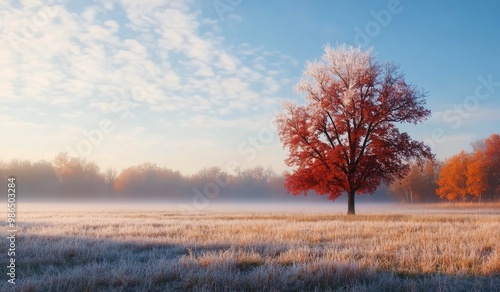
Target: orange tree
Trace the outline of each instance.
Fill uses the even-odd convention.
[[[481,152],[477,152],[472,155],[467,168],[467,191],[475,197],[479,198],[479,201],[481,201],[483,195],[489,188],[488,182],[487,161],[483,160],[483,156]]]
[[[473,144],[474,152],[474,163],[476,164],[475,168],[476,173],[474,178],[472,172],[469,178],[471,179],[471,183],[478,186],[486,200],[494,201],[500,193],[500,135],[495,133],[483,140]],[[486,184],[486,189],[484,186]]]
[[[437,193],[440,198],[445,198],[450,201],[458,198],[464,200],[466,199],[469,193],[467,186],[467,170],[471,155],[462,150],[459,154],[453,156],[445,161],[440,170],[439,177],[437,181],[438,186]]]

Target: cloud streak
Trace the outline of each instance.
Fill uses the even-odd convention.
[[[104,118],[118,120],[123,128],[140,126],[146,129],[144,134],[130,131],[128,141],[135,138],[139,141],[146,134],[152,135],[161,127],[189,127],[194,135],[208,127],[255,129],[253,116],[263,117],[262,113],[275,109],[281,100],[280,89],[290,85],[285,63],[297,62],[280,52],[270,52],[246,44],[239,46],[228,46],[220,33],[219,20],[203,19],[198,1],[107,1],[83,6],[75,2],[56,0],[47,2],[26,0],[14,5],[1,4],[0,41],[6,45],[0,47],[0,89],[3,94],[0,105],[22,107],[34,107],[43,118],[33,114],[25,124],[17,125],[29,132],[33,125],[50,125],[30,134],[34,137],[64,141],[80,139],[60,139],[57,133],[68,135],[67,129],[80,129],[80,133],[93,128]],[[46,157],[65,150],[68,142],[64,142],[49,153],[41,155]],[[124,137],[109,135],[110,143],[120,144]],[[148,141],[159,148],[165,141],[148,137]],[[4,136],[15,136],[14,130],[4,127]],[[17,136],[18,144],[27,143],[25,137]],[[12,119],[11,114],[4,112],[4,118]],[[127,119],[117,119],[116,115],[126,115]],[[147,115],[147,121],[137,118]],[[171,145],[179,145],[175,140]]]

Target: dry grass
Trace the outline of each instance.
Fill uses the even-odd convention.
[[[482,208],[463,214],[459,212],[444,212],[358,215],[354,216],[302,213],[232,213],[180,214],[174,211],[114,210],[109,212],[81,210],[36,210],[36,205],[17,214],[21,221],[18,233],[18,291],[293,291],[500,291],[500,210]],[[6,263],[6,253],[1,253],[1,262]],[[7,284],[3,280],[0,290],[5,291]]]

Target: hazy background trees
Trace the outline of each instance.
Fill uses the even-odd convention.
[[[125,197],[135,197],[140,198],[144,196],[154,198],[161,198],[167,196],[171,198],[178,198],[181,194],[184,181],[179,171],[174,171],[164,167],[160,167],[153,163],[147,162],[139,165],[126,168],[114,179],[114,188],[119,195]]]
[[[4,179],[5,178],[11,175],[15,175],[17,178],[17,193],[24,194],[29,197],[57,197],[60,190],[60,184],[52,163],[48,161],[42,160],[34,162],[28,160],[14,159],[9,162],[0,161],[0,173]]]
[[[56,195],[63,196],[69,198],[78,198],[84,195],[87,196],[94,196],[96,197],[102,194],[106,188],[105,179],[101,172],[99,167],[95,162],[85,160],[87,159],[76,157],[71,157],[66,153],[60,153],[54,158],[52,171],[56,174],[58,181]]]
[[[410,203],[434,202],[439,200],[436,196],[437,181],[440,165],[436,161],[428,160],[423,166],[419,166],[416,162],[411,163],[409,172],[406,176],[393,182],[389,188],[390,193],[394,195],[400,199],[400,201]]]
[[[285,189],[283,176],[275,173],[270,167],[266,168],[261,166],[245,169],[239,169],[234,173],[230,174],[224,171],[219,167],[206,167],[191,175],[183,175],[178,171],[163,167],[151,162],[147,162],[125,168],[119,172],[112,168],[101,170],[95,162],[79,157],[72,157],[65,153],[59,153],[53,160],[49,161],[42,160],[34,162],[29,160],[15,159],[8,161],[0,161],[0,175],[5,178],[12,175],[17,177],[19,198],[24,199],[44,200],[49,199],[111,199],[116,200],[127,199],[191,200],[197,192],[205,192],[206,186],[215,183],[221,186],[217,196],[217,200],[254,200],[279,199],[289,197]]]

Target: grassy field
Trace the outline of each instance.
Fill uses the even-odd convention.
[[[377,211],[369,214],[352,216],[309,211],[213,211],[197,214],[182,214],[167,206],[152,208],[129,207],[105,209],[67,207],[51,208],[32,205],[19,208],[18,216],[20,221],[17,234],[17,278],[16,291],[500,291],[500,211],[498,207],[479,208],[464,206],[454,209],[449,206],[431,208],[423,206],[399,212],[393,208],[388,215]],[[0,291],[9,291],[12,285],[2,281]],[[7,254],[3,251],[0,258],[2,263],[7,263]],[[2,235],[2,249],[7,245],[5,231]],[[2,230],[7,230],[4,220]]]

